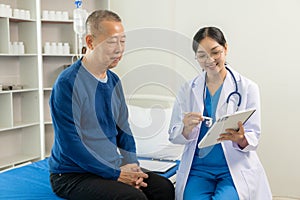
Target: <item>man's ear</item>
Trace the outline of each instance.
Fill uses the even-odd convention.
[[[85,39],[87,47],[92,50],[93,50],[94,46],[93,48],[93,36],[91,35],[86,35]]]

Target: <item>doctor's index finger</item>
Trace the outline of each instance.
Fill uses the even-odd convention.
[[[243,133],[244,131],[244,126],[242,122],[240,121],[238,122],[239,130],[238,131]]]

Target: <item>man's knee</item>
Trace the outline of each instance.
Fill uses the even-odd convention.
[[[148,174],[149,176],[148,189],[144,190],[144,192],[150,200],[151,199],[155,199],[174,200],[175,198],[175,190],[174,186],[170,180],[159,175],[151,173],[152,174]]]
[[[161,193],[165,195],[164,198],[164,199],[168,199],[173,200],[175,199],[175,189],[173,183],[169,180],[167,178],[162,187],[162,190],[165,191]]]
[[[148,200],[148,199],[144,193],[141,191],[137,190],[134,192],[129,192],[126,194],[122,194],[117,198],[115,199],[120,200]]]

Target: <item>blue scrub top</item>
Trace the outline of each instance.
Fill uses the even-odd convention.
[[[216,145],[200,149],[196,148],[191,168],[190,175],[199,175],[205,171],[214,173],[218,174],[218,172],[226,173],[227,171],[229,174],[229,170],[224,154],[221,144],[216,144]],[[206,97],[204,101],[204,109],[203,116],[212,117],[214,122],[216,120],[215,117],[216,110],[223,85],[220,86],[220,87],[212,97],[207,87],[206,88]],[[198,139],[198,144],[205,135],[209,129],[203,122],[200,129],[200,133]]]

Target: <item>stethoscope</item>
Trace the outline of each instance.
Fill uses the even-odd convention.
[[[232,71],[226,66],[225,65],[226,70],[230,73],[233,80],[235,84],[235,91],[231,92],[228,96],[226,100],[227,106],[228,106],[230,99],[233,95],[237,95],[238,97],[237,107],[236,112],[239,108],[239,107],[241,104],[242,97],[238,90],[238,85],[235,77]],[[213,123],[213,119],[210,117],[203,116],[204,120],[205,120],[205,124],[207,127],[211,127]],[[205,102],[205,98],[206,82],[206,75],[205,77],[203,93],[203,102]]]

